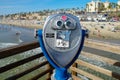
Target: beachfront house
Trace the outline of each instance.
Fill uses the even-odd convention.
[[[116,11],[116,7],[119,11],[120,10],[119,6],[120,8],[120,0],[117,1],[119,2],[115,3],[112,3],[108,1],[110,0],[105,0],[107,1],[103,2],[100,0],[92,0],[92,1],[86,4],[86,12],[104,12],[108,11],[106,12],[111,11]]]
[[[89,12],[100,12],[100,7],[102,7],[103,3],[99,0],[92,0],[91,2],[87,3],[86,7],[86,11]]]

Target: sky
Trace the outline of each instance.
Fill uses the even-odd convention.
[[[24,12],[29,12],[38,11],[46,9],[54,9],[69,8],[75,8],[80,7],[78,8],[85,7],[86,3],[90,2],[92,0],[0,0],[0,15],[4,15],[17,13]],[[119,0],[108,0],[111,2],[116,2]],[[106,0],[101,0],[104,1]]]

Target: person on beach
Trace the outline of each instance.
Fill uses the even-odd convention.
[[[86,38],[89,38],[89,30],[87,29],[86,28],[85,33]]]

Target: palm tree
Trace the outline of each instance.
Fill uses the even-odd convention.
[[[72,10],[75,10],[75,8],[72,8]]]
[[[119,7],[119,5],[117,4],[115,4],[116,14],[117,15]]]
[[[10,14],[9,14],[4,17],[6,18],[10,17]]]
[[[93,5],[94,4],[90,4],[91,8]],[[95,7],[96,9],[96,6]],[[91,9],[90,8],[90,10],[91,10]],[[96,10],[95,9],[95,11],[96,11]]]
[[[73,8],[72,9],[72,14],[75,14],[75,10],[77,9]]]
[[[118,9],[120,9],[120,5],[118,5]]]
[[[28,12],[29,15],[31,15],[31,12]]]
[[[107,13],[108,8],[105,8],[105,12]]]
[[[64,12],[64,8],[63,8],[59,10],[62,12]]]
[[[117,4],[115,3],[111,3],[111,6],[112,8],[116,8]]]
[[[86,7],[88,8],[86,8],[89,13],[89,4],[86,4]]]
[[[3,19],[3,15],[0,15],[0,19]]]
[[[75,9],[78,11],[80,11],[80,8],[78,7]]]
[[[101,11],[105,11],[105,7],[103,3],[102,2],[99,8],[100,13]]]
[[[90,6],[93,6],[91,3]]]
[[[111,2],[108,7],[109,11],[111,11],[112,7],[112,6]]]

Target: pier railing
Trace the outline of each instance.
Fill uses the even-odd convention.
[[[48,62],[47,62],[45,58],[44,60],[44,56],[41,51],[37,52],[36,50],[36,54],[33,54],[32,56],[27,53],[29,56],[26,57],[21,59],[16,60],[10,63],[5,63],[7,64],[0,65],[0,80],[4,79],[7,80],[50,80],[51,74],[52,76],[53,69]],[[102,55],[99,55],[88,52],[82,51],[81,56],[85,57],[87,59],[94,59],[94,61],[102,62],[100,63],[104,65],[97,65],[93,63],[95,62],[85,60],[80,58],[70,67],[70,71],[72,74],[72,76],[73,80],[84,80],[85,78],[89,80],[89,79],[96,80],[120,80],[120,61],[118,60],[112,59]],[[39,43],[36,41],[34,42],[28,43],[24,43],[19,45],[7,48],[1,49],[0,50],[0,64],[5,61],[10,61],[11,57],[14,58],[16,58],[16,55],[22,55],[24,51],[25,52],[31,50],[33,50],[39,47]],[[38,62],[35,62],[35,60],[38,60]],[[120,56],[119,53],[116,55]],[[105,67],[107,64],[108,68]],[[30,52],[31,54],[33,51]],[[112,70],[111,68],[112,65]],[[85,44],[87,44],[86,42]],[[104,63],[106,64],[103,64]]]
[[[50,80],[50,76],[52,72],[53,69],[45,59],[44,61],[43,61],[39,63],[34,65],[34,62],[33,65],[33,66],[28,68],[23,71],[24,70],[18,70],[21,72],[16,72],[15,74],[11,75],[13,74],[9,74],[12,76],[9,76],[5,78],[2,79],[9,80],[14,80],[22,78],[21,80],[28,80],[26,77],[25,79],[23,78],[22,77],[34,71],[39,69],[39,68],[47,66],[46,67],[45,69],[43,68],[39,70],[39,72],[35,75],[33,72],[34,76],[30,77],[29,80],[36,80],[44,76],[45,75],[46,75],[44,79],[43,77],[41,80],[45,79],[46,80]],[[38,42],[31,42],[33,43],[28,43],[22,44],[15,46],[3,49],[0,50],[0,59],[4,59],[9,57],[12,56],[20,54],[23,52],[33,49],[38,48],[36,47],[40,47],[39,46]],[[28,63],[34,61],[35,59],[39,59],[43,57],[43,56],[42,52],[39,53],[32,56],[30,56],[21,60],[8,64],[7,64],[4,66],[0,67],[0,77],[2,77],[2,73],[4,76],[4,74],[6,75],[5,71],[6,72],[10,73],[8,72],[11,70],[15,70],[13,69],[17,70],[16,68],[19,66],[21,66],[27,63],[32,64],[32,63]],[[18,69],[20,69],[19,67]]]
[[[81,78],[77,76],[79,75],[78,74],[82,75],[90,79],[95,80],[120,80],[120,73],[118,73],[114,71],[112,71],[108,69],[98,66],[97,66],[93,64],[91,64],[85,61],[81,60],[78,59],[72,66],[70,69],[72,70],[72,75],[75,80],[79,80]],[[103,58],[106,63],[109,62],[108,64],[113,65],[111,66],[116,66],[120,67],[120,62],[116,60],[109,59],[107,58],[102,57],[101,56],[102,60]],[[92,54],[87,53],[89,54],[89,57],[92,56],[95,56]],[[85,69],[80,69],[79,66],[81,66]],[[94,57],[91,57],[92,58]]]

